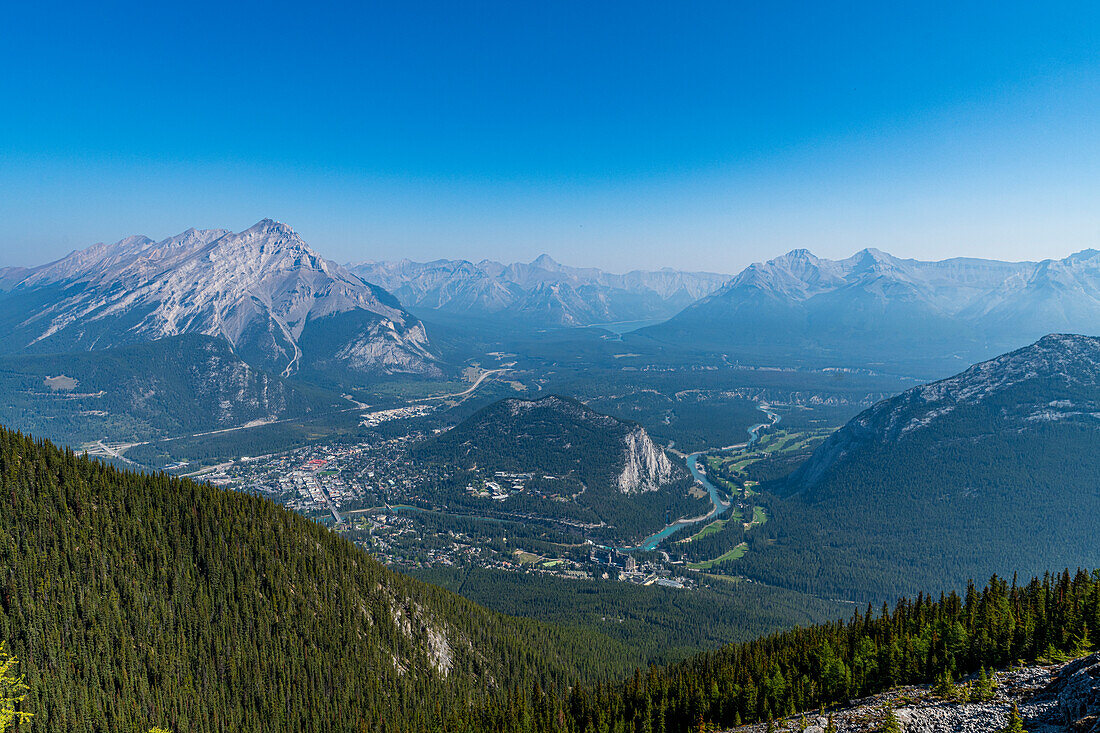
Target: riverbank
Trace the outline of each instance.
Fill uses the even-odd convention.
[[[665,539],[684,527],[718,518],[730,508],[731,502],[724,500],[720,489],[711,482],[699,465],[699,459],[713,450],[728,450],[736,448],[750,448],[760,440],[762,430],[773,426],[779,422],[780,416],[771,410],[769,405],[762,403],[756,406],[768,418],[768,422],[755,424],[747,430],[751,438],[746,443],[721,448],[698,451],[684,456],[685,464],[696,482],[707,490],[713,509],[708,513],[699,517],[678,519],[650,536],[634,547],[620,547],[620,551],[653,550]]]

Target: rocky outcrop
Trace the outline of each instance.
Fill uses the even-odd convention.
[[[624,467],[618,481],[619,490],[626,494],[648,491],[655,491],[672,480],[672,465],[664,451],[656,446],[646,431],[638,425],[625,436]]]
[[[1054,695],[1057,701],[1056,718],[1069,729],[1083,733],[1100,733],[1100,653],[1069,663],[1059,671],[1055,680],[1048,688],[1048,693]]]
[[[20,349],[78,352],[195,333],[223,338],[245,359],[288,376],[300,370],[303,361],[302,338],[306,328],[340,315],[359,314],[376,325],[371,332],[359,332],[357,342],[347,344],[346,367],[361,371],[431,371],[435,362],[422,323],[404,310],[392,295],[317,254],[287,225],[267,219],[240,233],[221,230],[191,230],[157,243],[146,237],[130,237],[112,245],[98,244],[36,269],[11,288],[4,305],[14,314],[22,303],[33,305],[44,298],[49,305],[33,308],[9,328]],[[327,342],[340,339],[338,332],[320,340]]]
[[[1007,725],[1012,705],[1017,705],[1027,733],[1100,733],[1100,652],[1062,665],[1020,667],[996,673],[994,698],[988,701],[961,703],[940,699],[927,685],[902,687],[825,711],[824,716],[816,712],[791,717],[777,722],[774,728],[780,733],[823,733],[830,718],[839,733],[876,733],[882,729],[887,708],[892,708],[904,733],[995,733]],[[767,728],[762,723],[734,729],[739,733],[763,733]]]

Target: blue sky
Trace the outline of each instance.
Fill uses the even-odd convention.
[[[615,3],[493,3],[233,3],[227,4],[21,3],[5,11],[0,61],[0,264],[35,264],[88,244],[140,232],[159,239],[192,226],[243,229],[264,216],[286,221],[322,253],[342,261],[401,257],[527,260],[544,251],[565,262],[614,269],[667,266],[730,271],[798,246],[836,257],[870,246],[913,257],[983,256],[1017,259],[1057,256],[1100,243],[1100,3]]]

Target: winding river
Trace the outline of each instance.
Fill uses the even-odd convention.
[[[640,550],[653,550],[666,538],[683,527],[702,522],[708,522],[720,516],[729,509],[730,504],[722,499],[719,489],[709,481],[704,471],[700,469],[700,458],[712,449],[708,449],[686,455],[685,462],[695,481],[707,489],[713,510],[703,516],[679,519],[650,536],[637,546],[618,548],[623,551]],[[761,404],[757,407],[767,416],[768,422],[759,423],[748,429],[750,437],[748,443],[724,447],[723,450],[741,447],[750,448],[760,439],[762,429],[776,424],[780,418],[765,405]]]
[[[616,548],[625,552],[637,550],[653,550],[666,538],[684,527],[702,522],[708,522],[724,514],[731,505],[723,499],[721,492],[707,477],[704,470],[700,468],[700,458],[714,449],[706,449],[685,456],[685,464],[696,482],[700,484],[707,490],[712,506],[711,512],[697,517],[678,519],[647,538],[637,546]],[[761,403],[758,407],[767,417],[768,421],[755,424],[747,430],[750,437],[746,443],[724,447],[720,450],[727,450],[735,448],[751,448],[760,438],[762,429],[779,423],[780,416]],[[405,511],[422,512],[434,512],[438,511],[407,505],[393,505],[368,509],[350,511],[346,514],[366,513],[378,511],[393,512]],[[449,515],[479,520],[492,521],[510,521],[471,515]]]

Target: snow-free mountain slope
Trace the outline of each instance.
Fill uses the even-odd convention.
[[[110,436],[110,442],[138,442],[156,438],[176,438],[201,432],[236,428],[245,424],[329,414],[348,408],[348,403],[335,394],[309,389],[253,367],[241,360],[224,339],[196,334],[186,334],[145,343],[66,354],[20,354],[0,356],[0,393],[7,395],[0,409],[0,421],[10,427],[77,447]]]
[[[298,372],[305,357],[299,345],[306,331],[341,315],[358,314],[357,327],[330,356],[360,371],[434,371],[434,360],[423,324],[406,312],[392,296],[315,253],[289,226],[267,219],[240,233],[218,230],[191,230],[157,243],[145,237],[130,237],[110,245],[98,244],[33,271],[5,295],[5,311],[19,313],[20,303],[39,306],[25,310],[12,322],[8,350],[62,351],[101,348],[195,332],[225,338],[245,359],[288,375]]]
[[[1050,334],[1034,344],[975,365],[956,376],[916,387],[871,406],[832,435],[794,475],[789,485],[797,490],[812,490],[834,464],[870,445],[888,445],[922,437],[920,433],[941,433],[953,437],[968,425],[981,413],[985,433],[1000,431],[1019,433],[1038,430],[1046,423],[1071,423],[1095,430],[1100,441],[1100,338],[1076,335]],[[970,440],[981,441],[984,435],[975,433]]]
[[[247,493],[218,489],[207,483],[119,471],[23,435],[0,429],[0,479],[5,487],[0,533],[5,537],[6,601],[0,608],[7,647],[18,656],[29,687],[26,701],[37,731],[145,732],[156,724],[197,733],[384,730],[373,723],[386,720],[386,731],[466,730],[486,706],[539,682],[548,690],[566,690],[582,682],[625,676],[639,660],[623,645],[600,634],[496,614],[447,591],[390,570],[348,540],[305,517]]]
[[[479,456],[481,462],[498,460],[505,461],[516,470],[523,466],[561,473],[587,469],[586,463],[596,459],[613,472],[607,487],[593,486],[594,490],[613,487],[623,494],[656,491],[673,480],[672,465],[664,451],[656,446],[644,428],[594,411],[572,399],[551,395],[537,400],[507,399],[486,407],[448,433],[438,438],[432,450],[443,449],[464,457]],[[495,457],[498,447],[506,456]]]

